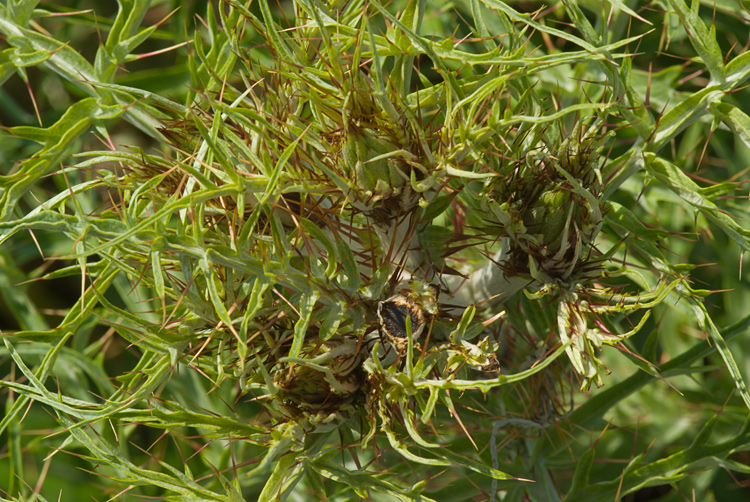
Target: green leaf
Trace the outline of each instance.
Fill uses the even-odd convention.
[[[298,220],[305,232],[321,244],[322,244],[326,252],[326,260],[328,264],[325,271],[325,276],[329,279],[334,279],[338,265],[338,256],[337,249],[331,241],[319,228],[308,219],[301,217]]]
[[[737,107],[729,103],[721,102],[709,104],[709,109],[713,115],[725,123],[736,136],[750,149],[750,117]]]
[[[350,245],[345,238],[339,238],[337,241],[338,254],[341,259],[341,264],[344,274],[338,273],[337,275],[338,281],[348,294],[351,295],[360,290],[362,282],[358,266]]]
[[[265,485],[258,499],[258,502],[270,502],[280,500],[279,496],[289,471],[293,469],[294,465],[298,461],[297,454],[290,452],[279,459],[271,475]],[[295,474],[300,475],[304,473],[300,471]]]
[[[309,324],[314,310],[315,305],[320,297],[319,291],[308,291],[302,293],[299,297],[298,306],[300,319],[295,323],[294,330],[294,337],[292,345],[289,352],[289,357],[295,358],[299,356],[301,350],[306,338],[307,330]]]
[[[368,496],[368,488],[375,489],[379,491],[390,495],[403,502],[434,502],[433,499],[426,497],[420,493],[416,493],[399,488],[390,482],[384,481],[375,476],[370,473],[356,470],[349,470],[337,465],[330,461],[316,460],[309,465],[325,477],[348,485],[357,495],[364,498]]]
[[[590,483],[590,474],[595,458],[595,449],[591,446],[579,457],[571,485],[567,495],[563,501],[572,501],[581,500],[581,493]]]
[[[683,199],[689,203],[722,229],[727,235],[744,250],[750,250],[750,231],[743,228],[732,218],[701,194],[700,188],[675,165],[652,154],[647,153],[645,168],[660,181]]]
[[[679,17],[682,24],[688,35],[687,38],[701,58],[711,74],[712,82],[710,85],[724,83],[724,67],[722,53],[716,39],[716,32],[713,24],[709,30],[700,18],[698,12],[698,2],[693,2],[694,9],[689,9],[683,0],[669,0],[669,3]]]
[[[727,63],[725,70],[726,77],[725,82],[725,87],[731,86],[731,88],[736,88],[746,81],[750,76],[750,52],[747,51],[737,56]]]
[[[709,87],[690,95],[662,115],[658,123],[658,129],[656,126],[650,139],[649,151],[656,152],[673,139],[684,129],[707,113],[710,106],[718,102],[723,98],[724,94],[717,86]]]
[[[724,338],[716,327],[713,321],[706,310],[705,305],[696,301],[692,301],[691,305],[700,325],[704,331],[708,333],[709,337],[724,361],[739,393],[748,408],[750,409],[750,395],[741,373],[727,344]]]

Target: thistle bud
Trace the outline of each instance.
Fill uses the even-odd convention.
[[[377,138],[366,129],[359,129],[349,134],[342,148],[342,155],[345,173],[353,177],[354,184],[369,196],[386,195],[396,191],[405,184],[405,180],[394,160],[387,158],[387,154],[398,149],[385,139]]]
[[[601,184],[598,164],[601,150],[607,136],[596,138],[591,131],[585,132],[583,124],[579,124],[571,135],[559,145],[554,156],[534,157],[534,166],[541,165],[548,176],[544,188],[531,191],[540,195],[534,196],[523,212],[522,221],[527,230],[527,234],[518,238],[519,246],[515,253],[516,263],[522,262],[520,253],[527,253],[529,270],[533,277],[545,283],[553,279],[567,280],[573,273],[580,260],[585,247],[592,244],[602,225],[600,202]]]
[[[593,135],[596,131],[595,127],[584,133],[585,124],[582,122],[577,124],[573,132],[560,144],[555,155],[561,168],[577,179],[582,186],[594,192],[600,191],[601,182],[598,167],[602,149],[613,133],[611,132],[598,137]]]
[[[524,218],[524,223],[529,233],[539,235],[541,244],[551,249],[559,249],[565,228],[567,208],[571,198],[569,192],[563,189],[551,189],[542,193],[537,200],[535,205],[526,211]]]

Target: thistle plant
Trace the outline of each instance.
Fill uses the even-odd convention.
[[[747,299],[740,258],[750,244],[742,195],[750,120],[742,107],[750,60],[742,44],[719,26],[746,26],[748,14],[738,6],[707,7],[682,1],[535,4],[494,0],[462,1],[437,11],[429,2],[256,1],[224,0],[212,4],[118,0],[116,13],[81,2],[65,7],[36,0],[10,0],[1,7],[3,115],[16,115],[5,129],[0,207],[0,277],[7,314],[0,365],[5,409],[0,473],[8,482],[1,495],[16,500],[80,497],[187,500],[615,500],[652,486],[722,498],[724,472],[746,475],[750,398],[730,339],[745,334],[750,320],[737,306]],[[33,288],[65,282],[75,293],[58,308],[46,310]],[[70,461],[81,470],[67,478],[52,468]],[[8,98],[27,88],[31,107]],[[721,265],[705,274],[703,256]],[[674,433],[675,417],[693,420]]]

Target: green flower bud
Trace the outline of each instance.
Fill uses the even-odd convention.
[[[388,154],[398,149],[388,141],[375,137],[366,130],[358,130],[349,135],[345,143],[342,147],[342,155],[344,170],[346,174],[353,177],[352,182],[364,192],[370,195],[385,195],[396,191],[405,185],[406,181],[400,170],[398,159],[391,158]]]
[[[527,210],[524,219],[524,223],[529,233],[541,235],[540,243],[552,249],[559,248],[564,231],[571,199],[570,192],[563,189],[552,189],[544,192],[540,195],[533,207]]]
[[[583,187],[597,191],[600,185],[599,162],[602,150],[613,134],[613,131],[598,137],[594,134],[599,130],[595,128],[584,131],[585,123],[581,122],[577,124],[573,131],[559,146],[554,157],[558,159],[560,167],[574,176]]]

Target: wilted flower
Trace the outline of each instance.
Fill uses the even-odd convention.
[[[332,415],[341,417],[363,398],[361,390],[363,379],[363,375],[361,370],[362,356],[358,350],[358,342],[351,340],[331,340],[319,348],[315,357],[307,357],[303,359],[285,358],[280,361],[285,364],[275,372],[274,379],[279,390],[278,397],[289,413],[295,418],[301,415],[325,417]]]

